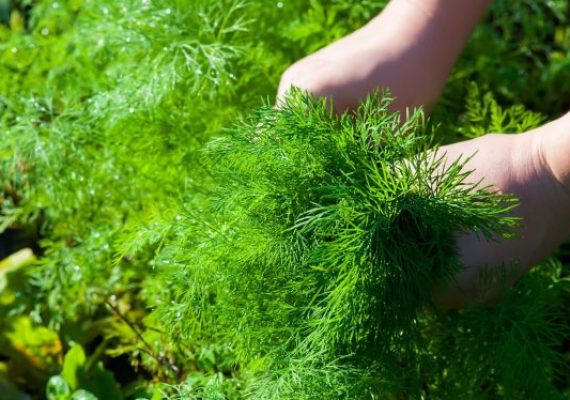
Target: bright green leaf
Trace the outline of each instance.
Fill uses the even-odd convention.
[[[84,352],[82,348],[79,344],[75,344],[68,352],[64,358],[64,362],[63,369],[61,375],[69,385],[72,390],[77,390],[80,386],[81,379],[84,375],[84,368],[86,361],[86,357]]]

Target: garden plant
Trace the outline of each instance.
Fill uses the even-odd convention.
[[[431,399],[570,399],[570,246],[565,244],[511,286],[512,265],[505,265],[479,277],[478,290],[498,292],[493,303],[470,302],[460,309],[446,310],[433,301],[434,288],[446,286],[462,268],[454,238],[458,232],[476,232],[482,241],[511,237],[520,221],[508,215],[518,204],[517,198],[468,181],[467,156],[450,163],[435,154],[439,147],[492,132],[517,133],[534,128],[570,110],[570,3],[566,0],[497,0],[468,43],[440,100],[428,115],[420,109],[405,115],[392,111],[393,95],[380,87],[352,111],[335,113],[326,101],[295,88],[275,108],[275,97],[281,74],[291,63],[360,27],[381,11],[388,0],[262,0],[0,0],[0,399]]]

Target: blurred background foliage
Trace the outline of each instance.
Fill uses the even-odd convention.
[[[239,398],[241,390],[232,349],[222,343],[193,343],[165,330],[155,308],[168,310],[169,319],[183,318],[187,305],[171,303],[172,293],[185,287],[166,286],[164,277],[192,261],[184,258],[193,236],[191,221],[204,207],[213,178],[199,157],[206,141],[223,134],[243,116],[274,98],[280,74],[294,61],[361,26],[380,11],[387,1],[313,0],[258,1],[212,0],[0,0],[0,258],[5,259],[0,265],[0,393],[10,399],[149,398]],[[484,23],[476,29],[431,120],[443,132],[441,141],[454,141],[498,130],[518,132],[560,115],[570,108],[570,5],[567,0],[496,0]],[[567,279],[568,255],[561,250],[551,274],[544,272],[546,281]],[[474,361],[457,359],[452,370],[441,371],[440,383],[450,381]],[[551,377],[561,396],[569,394],[569,375]],[[501,337],[515,353],[526,339],[505,334]],[[486,335],[503,335],[509,322],[500,318]],[[556,349],[569,361],[568,339]],[[502,310],[533,306],[519,299]],[[500,354],[488,349],[497,358],[488,362],[489,368],[501,362]],[[449,399],[466,387],[448,387]],[[446,346],[444,337],[437,337],[431,346]],[[460,329],[475,329],[466,316]],[[527,366],[510,373],[526,373]],[[474,386],[483,380],[473,375]],[[466,338],[463,346],[476,346]]]

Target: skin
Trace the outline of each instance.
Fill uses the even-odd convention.
[[[421,106],[429,110],[441,93],[450,72],[471,32],[492,0],[392,0],[382,13],[361,29],[292,65],[283,75],[278,92],[277,103],[292,85],[330,99],[335,110],[339,112],[356,107],[367,94],[380,87],[389,89],[396,99],[392,109],[400,111]],[[490,134],[479,138],[443,147],[439,151],[450,163],[463,155],[474,155],[465,168],[473,170],[470,180],[516,196],[521,204],[512,212],[521,222],[516,238],[491,242],[480,239],[473,233],[457,235],[460,258],[465,267],[453,284],[433,289],[433,297],[436,303],[445,308],[461,308],[471,301],[488,302],[498,294],[497,286],[481,293],[477,286],[478,278],[483,269],[512,263],[516,265],[508,280],[513,282],[570,236],[570,113],[533,131],[513,135]]]
[[[570,235],[570,164],[568,156],[562,158],[562,148],[570,155],[570,118],[567,116],[535,130],[515,135],[509,134],[489,134],[479,138],[440,148],[440,155],[444,155],[448,161],[456,160],[462,156],[475,154],[465,167],[473,171],[466,181],[473,182],[481,181],[482,187],[491,186],[500,193],[513,194],[519,199],[519,205],[512,213],[521,220],[515,238],[490,242],[479,238],[474,234],[466,234],[456,237],[461,260],[466,268],[457,276],[455,285],[434,290],[433,297],[439,305],[445,308],[460,308],[473,301],[478,303],[491,301],[497,294],[498,288],[492,286],[483,291],[476,284],[483,268],[504,265],[514,265],[513,269],[509,271],[507,282],[512,284],[522,275],[548,255]]]
[[[318,96],[333,97],[335,110],[340,112],[355,107],[370,92],[379,87],[388,87],[395,98],[394,109],[401,110],[422,105],[427,110],[437,100],[456,61],[468,37],[482,16],[490,0],[392,0],[381,14],[360,29],[292,65],[283,75],[278,90],[278,101],[293,85],[304,89]]]

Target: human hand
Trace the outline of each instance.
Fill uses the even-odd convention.
[[[460,258],[465,268],[448,287],[434,289],[434,301],[445,308],[460,308],[471,302],[479,303],[491,300],[498,294],[500,282],[491,280],[490,285],[482,289],[478,285],[483,272],[487,278],[497,272],[494,278],[498,279],[498,269],[504,267],[506,271],[507,284],[511,284],[532,266],[539,262],[570,235],[570,183],[560,177],[570,174],[568,161],[556,158],[558,148],[566,149],[564,154],[570,154],[570,130],[563,131],[566,126],[559,120],[533,131],[516,135],[491,134],[472,140],[443,147],[439,150],[438,157],[445,157],[448,164],[462,157],[473,155],[464,168],[474,171],[468,178],[467,183],[481,182],[480,187],[488,186],[501,193],[514,195],[521,202],[512,214],[520,219],[520,225],[516,232],[517,237],[509,239],[497,238],[497,241],[487,241],[473,233],[462,233],[457,238]]]
[[[392,0],[379,16],[362,28],[342,39],[297,62],[286,70],[279,85],[277,100],[278,105],[291,86],[295,86],[316,96],[332,98],[335,111],[340,112],[355,108],[362,99],[375,90],[387,88],[395,99],[391,109],[400,111],[421,107],[428,110],[438,98],[446,82],[447,78],[471,31],[483,13],[490,0],[470,0],[462,2],[449,2],[438,0]]]

